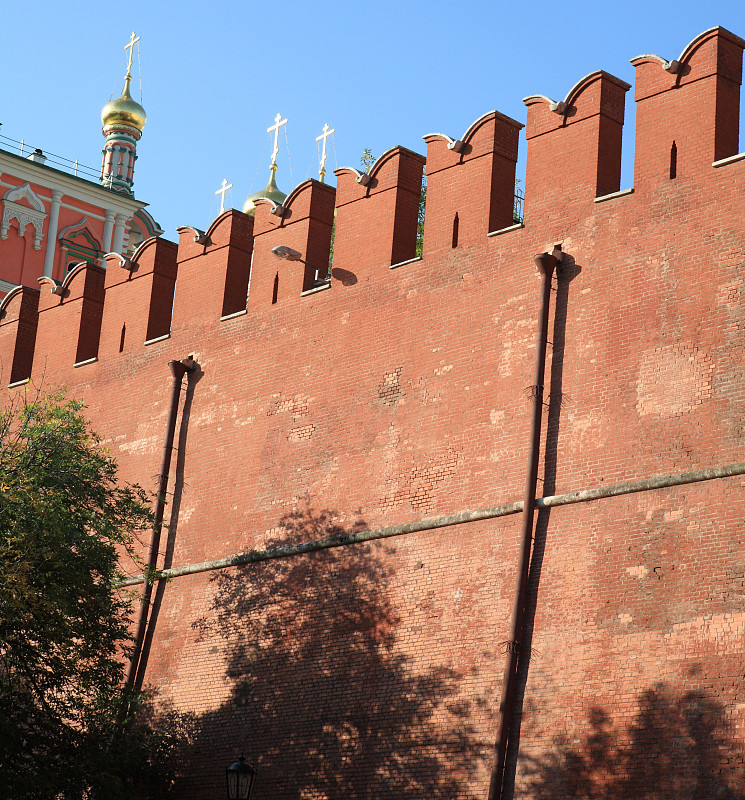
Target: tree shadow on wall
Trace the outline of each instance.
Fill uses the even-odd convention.
[[[399,648],[400,620],[388,593],[394,574],[394,548],[383,545],[358,544],[313,554],[290,557],[219,572],[212,580],[214,596],[210,613],[196,624],[201,636],[220,647],[225,656],[227,678],[232,685],[231,698],[218,709],[198,718],[190,751],[185,761],[192,765],[188,785],[177,786],[177,797],[221,796],[225,767],[245,749],[246,759],[258,768],[255,796],[262,800],[292,798],[431,800],[476,797],[468,791],[490,750],[475,742],[471,713],[486,713],[479,701],[464,701],[459,695],[464,673],[449,668],[428,666],[419,672]],[[282,535],[267,547],[313,540],[350,532],[335,524],[333,513],[306,510],[288,515],[281,522]],[[426,642],[408,640],[408,648],[419,650]],[[350,530],[365,528],[360,522]]]
[[[692,800],[744,800],[745,768],[742,744],[734,743],[722,705],[702,691],[676,693],[664,684],[659,684],[639,695],[637,712],[628,728],[619,728],[602,708],[593,708],[589,713],[589,732],[580,740],[559,739],[552,754],[538,761],[523,755],[530,796],[538,800]]]

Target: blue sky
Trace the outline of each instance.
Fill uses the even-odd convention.
[[[398,143],[425,154],[423,135],[436,131],[459,137],[476,118],[493,109],[525,122],[524,96],[541,93],[558,100],[584,75],[600,67],[633,84],[634,74],[628,59],[645,52],[675,59],[695,35],[718,24],[745,38],[745,5],[742,0],[658,2],[514,2],[380,0],[373,4],[353,2],[223,2],[214,4],[131,0],[115,7],[100,2],[54,3],[42,0],[29,7],[18,3],[4,9],[0,116],[2,134],[98,168],[101,148],[100,108],[121,89],[125,65],[124,45],[133,29],[141,36],[142,101],[149,117],[139,148],[134,188],[172,239],[181,223],[205,227],[218,211],[215,193],[224,177],[234,184],[230,203],[239,209],[248,193],[266,185],[270,150],[266,129],[279,111],[290,120],[286,128],[289,148],[280,140],[278,183],[285,192],[308,176],[317,177],[316,137],[326,122],[337,130],[328,163],[330,182],[334,166],[357,166],[365,147],[377,155]],[[627,95],[623,186],[631,185],[634,91]],[[135,75],[133,95],[139,100],[139,78]]]

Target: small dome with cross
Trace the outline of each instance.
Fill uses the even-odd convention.
[[[131,78],[127,76],[121,96],[111,101],[102,109],[101,118],[104,129],[109,126],[120,124],[124,124],[135,128],[142,133],[147,119],[145,109],[131,97],[129,86]]]
[[[254,216],[256,207],[254,201],[262,198],[266,198],[271,200],[278,205],[281,205],[287,197],[286,193],[282,192],[278,187],[276,183],[276,165],[272,163],[269,182],[265,188],[254,193],[249,196],[243,206],[243,212],[250,216]]]

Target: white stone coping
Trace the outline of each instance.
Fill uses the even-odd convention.
[[[331,282],[326,282],[318,286],[313,287],[300,293],[302,297],[308,296],[320,292],[325,291],[331,288]]]
[[[712,167],[716,168],[720,167],[743,160],[745,160],[745,152],[744,152],[726,158],[715,161],[712,163]]]
[[[394,269],[410,264],[418,262],[422,260],[422,256],[416,256],[416,257],[391,265],[390,265],[389,269]]]
[[[629,195],[633,193],[634,191],[633,187],[626,189],[596,197],[594,200],[595,203],[600,203],[617,198]]]
[[[487,238],[492,237],[499,236],[511,232],[524,228],[524,223],[521,222],[498,230],[487,233]]]
[[[75,368],[81,367],[98,361],[98,357],[94,357],[78,362],[74,363],[73,366]]]
[[[146,346],[150,345],[169,339],[171,334],[169,333],[145,341],[144,344]]]
[[[221,322],[233,319],[247,314],[247,309],[241,309],[241,310],[222,316],[219,318]]]

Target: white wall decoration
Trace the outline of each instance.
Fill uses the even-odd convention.
[[[19,226],[19,236],[24,236],[26,225],[31,225],[34,229],[34,249],[39,250],[43,236],[43,224],[47,215],[44,210],[44,205],[42,201],[33,191],[28,182],[21,186],[8,190],[2,199],[3,211],[2,220],[0,224],[0,239],[7,239],[11,221],[16,218]],[[20,204],[18,200],[26,200],[30,206]]]

